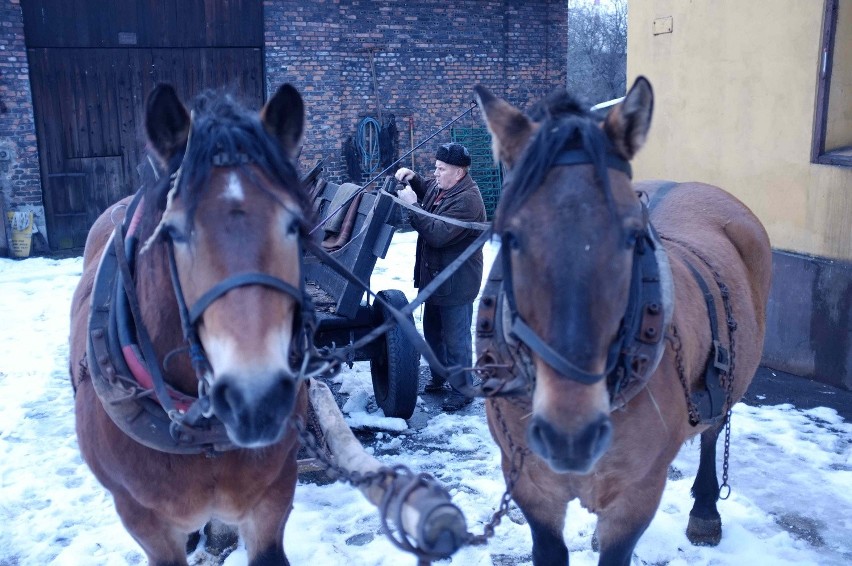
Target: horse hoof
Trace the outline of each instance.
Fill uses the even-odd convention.
[[[201,538],[201,534],[199,530],[189,534],[187,539],[186,548],[186,554],[189,555],[193,553],[197,548]]]
[[[714,546],[718,545],[721,539],[722,531],[721,519],[706,519],[690,516],[686,532],[688,540],[695,546]]]
[[[205,549],[210,555],[223,558],[227,557],[236,547],[239,539],[237,529],[218,521],[211,521],[205,525],[204,531],[206,538]]]

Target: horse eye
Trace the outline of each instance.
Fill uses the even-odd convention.
[[[300,230],[300,226],[301,224],[299,218],[293,218],[290,222],[287,228],[286,232],[288,236],[293,236],[298,234]]]
[[[175,243],[185,243],[187,240],[186,236],[183,232],[173,225],[165,225],[165,230],[169,238]]]
[[[507,243],[510,249],[514,251],[518,251],[521,246],[520,241],[516,234],[512,232],[506,232],[503,237],[505,242]]]
[[[642,232],[641,230],[631,230],[627,232],[626,241],[626,248],[633,248],[641,236]]]

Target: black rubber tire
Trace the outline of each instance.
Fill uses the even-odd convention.
[[[371,374],[374,392],[377,404],[383,411],[385,416],[408,419],[412,416],[416,405],[418,387],[420,354],[402,330],[395,325],[376,340],[376,353],[370,361]],[[395,308],[400,309],[409,304],[405,294],[398,290],[386,290],[376,293]],[[392,317],[387,308],[376,301],[373,305],[373,317],[376,327]],[[409,315],[409,318],[413,326],[413,316]]]

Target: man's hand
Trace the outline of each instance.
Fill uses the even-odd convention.
[[[395,178],[400,182],[407,184],[416,174],[410,169],[403,167],[399,169],[395,174]]]
[[[412,190],[410,186],[406,186],[405,188],[401,190],[397,193],[397,197],[407,204],[413,204],[417,202],[417,197],[416,193]]]

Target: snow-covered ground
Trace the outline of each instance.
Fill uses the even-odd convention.
[[[79,456],[75,438],[72,393],[68,377],[68,315],[71,296],[81,271],[81,259],[0,260],[0,566],[145,564],[144,555],[120,524],[109,494],[101,488]],[[673,464],[683,477],[668,482],[659,511],[637,548],[634,563],[662,565],[839,565],[852,563],[852,426],[827,407],[801,411],[790,405],[755,407],[740,404],[734,409],[731,458],[731,498],[719,504],[725,528],[720,546],[712,548],[693,547],[683,534],[692,502],[689,492],[697,468],[698,443],[686,445]],[[428,424],[414,431],[403,421],[368,412],[371,390],[368,364],[361,363],[339,375],[341,390],[348,396],[344,409],[351,424],[381,429],[369,445],[385,464],[403,463],[417,471],[429,472],[444,483],[467,518],[469,531],[480,534],[503,492],[498,453],[489,436],[480,399],[459,414],[444,414],[422,403],[419,410],[428,412]],[[376,511],[355,489],[343,484],[300,483],[285,536],[285,547],[292,564],[341,565],[415,564],[417,559],[401,552],[382,536]],[[463,547],[446,565],[530,564],[531,537],[516,509],[503,521],[486,547]],[[379,262],[372,279],[373,289],[397,288],[414,298],[411,280],[415,234],[396,234],[387,258]],[[597,564],[597,554],[590,549],[595,518],[572,502],[565,531],[573,565]],[[227,566],[246,565],[246,554],[241,547],[226,559]],[[486,264],[496,249],[486,246]]]

